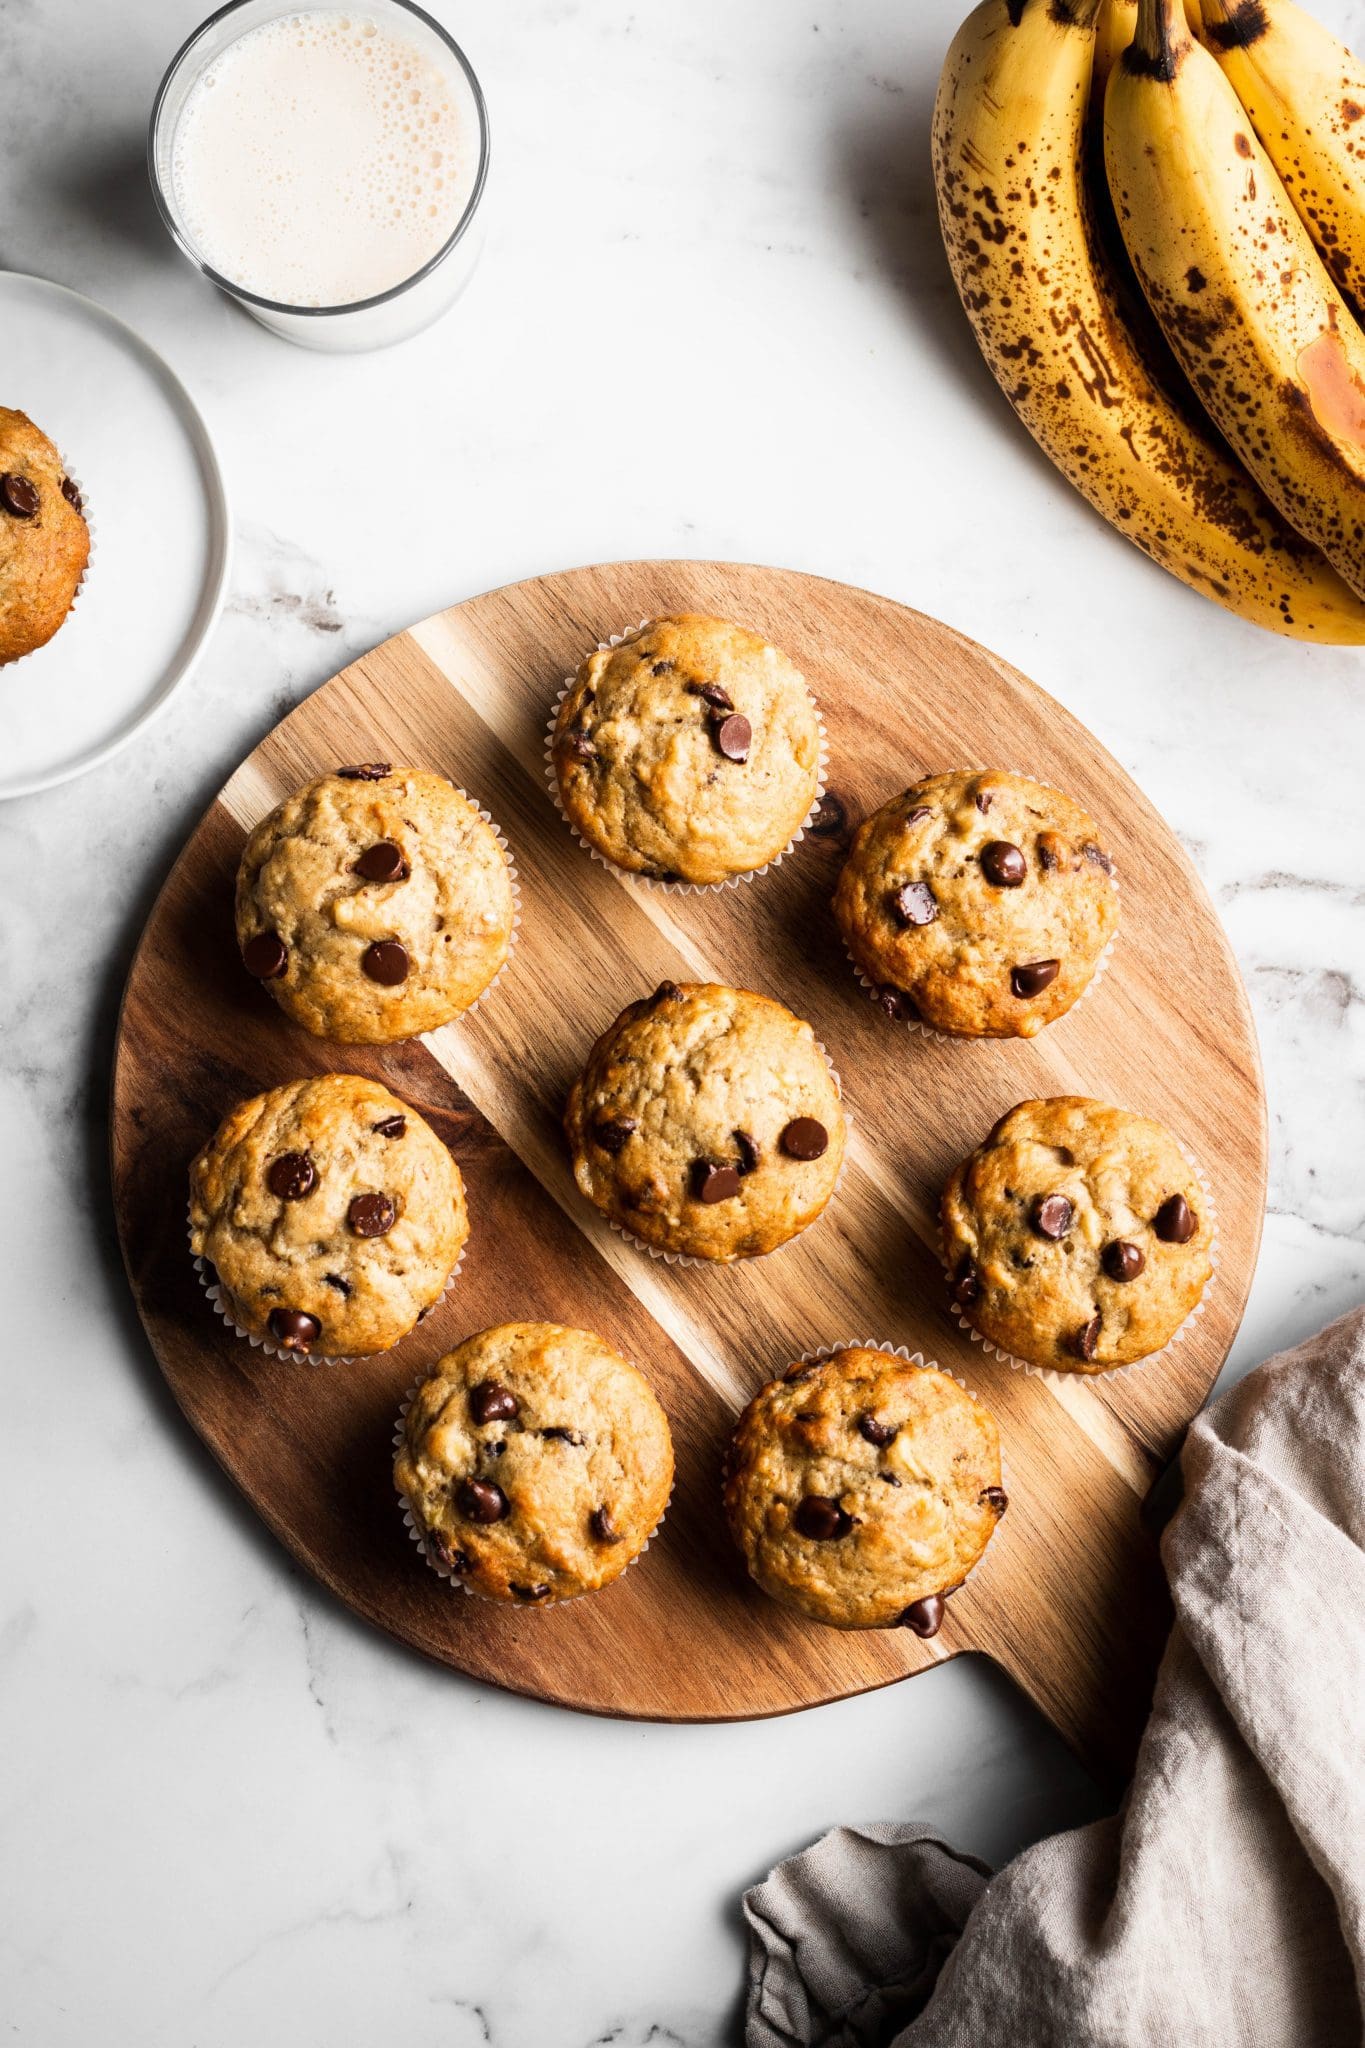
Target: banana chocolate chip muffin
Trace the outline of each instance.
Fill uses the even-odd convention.
[[[469,1236],[462,1174],[445,1146],[423,1118],[378,1083],[352,1075],[331,1074],[288,1084],[237,1105],[191,1166],[191,1248],[216,1274],[222,1308],[241,1331],[287,1353],[350,1356],[381,1352],[398,1342],[440,1297]]]
[[[0,406],[0,665],[14,661],[45,644],[66,620],[88,562],[90,543],[80,493],[68,475],[56,447],[23,412]]]
[[[858,830],[837,887],[834,909],[848,950],[890,1017],[917,1018],[937,1031],[962,1036],[1031,1037],[1069,1010],[1088,985],[1119,921],[1113,861],[1101,843],[1098,827],[1080,807],[1056,790],[1003,771],[963,771],[927,777],[868,818]]]
[[[1017,1358],[1064,1372],[1100,1373],[1163,1349],[1196,1306],[1212,1273],[1213,1217],[1199,1178],[1172,1132],[1155,1120],[1085,1098],[1060,1097],[1021,1103],[1000,1120],[982,1145],[956,1168],[943,1195],[942,1220],[952,1299],[979,1333]]]
[[[646,1379],[598,1335],[547,1323],[511,1323],[472,1336],[441,1361],[416,1391],[400,1426],[394,1481],[432,1564],[477,1594],[540,1607],[605,1586],[619,1576],[649,1541],[666,1508],[673,1481],[673,1453],[667,1420]]]
[[[256,826],[241,857],[236,887],[236,930],[243,963],[291,1018],[314,1035],[345,1043],[390,1043],[428,1031],[459,1017],[486,989],[508,957],[514,924],[514,893],[509,865],[497,835],[470,800],[438,774],[372,762],[338,769],[296,791]]]
[[[588,655],[563,698],[553,735],[552,760],[564,813],[586,842],[618,867],[654,879],[708,885],[751,873],[782,853],[805,822],[818,793],[821,742],[817,709],[801,674],[784,654],[744,627],[697,613],[653,620],[614,645]]]
[[[771,998],[723,985],[664,983],[647,999],[629,1006],[596,1043],[569,1097],[564,1121],[579,1188],[603,1213],[656,1251],[725,1262],[770,1252],[820,1216],[835,1188],[845,1147],[845,1121],[835,1078],[810,1026]]]
[[[739,1419],[727,1460],[725,1502],[730,1527],[755,1580],[770,1596],[818,1621],[843,1629],[907,1626],[923,1637],[937,1633],[945,1601],[979,1560],[1005,1510],[998,1428],[987,1410],[945,1373],[879,1350],[852,1346],[819,1363],[799,1365],[761,1390]]]

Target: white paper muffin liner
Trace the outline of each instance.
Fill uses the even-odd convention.
[[[1053,1385],[1072,1385],[1100,1380],[1112,1381],[1141,1372],[1166,1357],[1179,1345],[1204,1313],[1209,1296],[1218,1278],[1220,1245],[1216,1204],[1208,1177],[1193,1153],[1182,1142],[1178,1147],[1198,1181],[1203,1194],[1212,1231],[1209,1248],[1210,1272],[1198,1300],[1164,1346],[1144,1357],[1098,1371],[1064,1371],[1017,1357],[987,1338],[973,1326],[958,1304],[950,1299],[951,1314],[972,1343],[980,1345],[985,1356],[997,1358],[1014,1369]],[[948,1286],[952,1286],[953,1268],[941,1230],[940,1253]]]
[[[921,1369],[939,1373],[951,1380],[994,1421],[994,1414],[990,1407],[960,1375],[918,1351],[912,1353],[906,1345],[868,1338],[849,1338],[808,1351],[786,1368],[782,1377],[786,1378],[801,1368],[818,1366],[846,1351],[858,1349],[878,1352]],[[1003,1521],[1001,1516],[981,1552],[959,1582],[939,1596],[946,1601],[956,1595],[981,1568],[989,1554]],[[1001,1451],[1001,1489],[1010,1498],[1010,1481],[1002,1442]],[[885,1629],[859,1632],[885,1633]],[[887,1629],[901,1626],[893,1622]],[[919,1640],[934,1640],[928,1636]]]
[[[63,458],[64,474],[75,487],[81,500],[81,514],[86,524],[88,539],[88,551],[86,564],[78,581],[68,610],[55,632],[41,645],[0,665],[0,669],[7,674],[22,663],[40,655],[57,640],[75,612],[77,604],[89,578],[97,547],[96,524],[92,515],[85,485]]]
[[[656,1261],[679,1268],[706,1267],[721,1269],[731,1265],[743,1265],[776,1256],[803,1239],[837,1198],[847,1170],[849,1151],[848,1138],[853,1126],[853,1119],[844,1099],[840,1076],[822,1042],[816,1039],[816,1046],[824,1058],[834,1083],[844,1117],[845,1142],[836,1179],[823,1209],[811,1222],[768,1252],[730,1261],[720,1260],[659,1248],[649,1244],[615,1219],[601,1212],[612,1230],[627,1243]]]
[[[465,1261],[468,1243],[467,1237],[439,1295],[418,1318],[416,1323],[379,1351],[348,1355],[286,1351],[272,1341],[243,1329],[233,1318],[224,1304],[222,1283],[214,1276],[210,1262],[200,1255],[192,1255],[200,1284],[217,1314],[234,1334],[271,1358],[280,1358],[293,1365],[301,1363],[316,1366],[347,1366],[367,1357],[384,1355],[411,1334],[446,1298],[459,1275]]]
[[[819,751],[816,791],[804,820],[781,851],[759,867],[706,884],[662,880],[619,866],[591,844],[575,826],[565,812],[553,758],[553,742],[563,699],[576,680],[576,675],[564,679],[554,699],[547,725],[544,747],[546,784],[553,804],[570,832],[591,858],[615,874],[631,882],[672,895],[705,894],[738,887],[775,869],[806,835],[820,807],[827,788],[828,762],[828,739],[823,716],[811,690],[805,685],[816,714],[819,737]],[[598,643],[596,652],[615,647],[654,622],[649,618]]]
[[[598,1587],[592,1587],[545,1602],[524,1602],[479,1591],[438,1559],[427,1544],[423,1530],[408,1498],[400,1489],[395,1489],[407,1533],[429,1568],[449,1586],[472,1598],[506,1611],[529,1612],[548,1612],[597,1593],[609,1591],[643,1557],[662,1527],[671,1507],[676,1487],[676,1477],[656,1522],[644,1542],[615,1576]],[[419,1377],[407,1391],[401,1402],[392,1438],[395,1455],[403,1445],[407,1412],[420,1389],[434,1374],[434,1368]]]
[[[1119,919],[1099,955],[1088,981],[1067,1011],[1044,1027],[1045,1031],[1075,1012],[1099,984],[1108,968],[1121,931],[1121,887],[1116,864],[1111,867],[1109,879],[1119,910]],[[908,1032],[951,1044],[981,1043],[984,1034],[946,1032],[914,1016],[894,1020]],[[862,988],[872,1002],[879,1005],[884,985],[875,983],[866,974],[845,940],[844,951]],[[1073,802],[1066,792],[1018,769],[1008,768],[997,772],[1016,775]],[[957,768],[934,771],[941,774],[973,774],[987,772],[979,769]],[[1006,1043],[1023,1034],[1011,1034],[1004,1039],[991,1036],[989,1042]]]

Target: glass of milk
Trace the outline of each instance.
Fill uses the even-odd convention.
[[[149,166],[156,202],[172,237],[205,275],[277,334],[308,346],[335,351],[370,349],[403,339],[428,325],[452,304],[472,275],[482,237],[481,202],[490,153],[484,96],[466,57],[441,27],[410,0],[369,0],[357,8],[302,6],[298,0],[233,0],[196,30],[174,59],[158,91],[149,131]]]

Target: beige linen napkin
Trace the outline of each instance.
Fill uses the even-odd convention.
[[[1120,1816],[1037,1844],[995,1876],[916,1826],[843,1827],[777,1869],[744,1899],[751,1932],[747,2048],[987,2048],[1358,2048],[1365,2001],[1365,1307],[1251,1374],[1194,1422],[1182,1457],[1186,1496],[1162,1543],[1177,1617],[1125,1807]]]

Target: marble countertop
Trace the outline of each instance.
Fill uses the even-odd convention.
[[[938,244],[925,140],[938,63],[966,0],[745,1],[428,0],[477,63],[493,110],[492,241],[470,295],[445,323],[390,355],[326,361],[274,340],[200,281],[166,244],[144,183],[143,128],[157,77],[203,0],[23,1],[0,14],[0,65],[8,81],[0,262],[85,290],[140,328],[187,380],[219,439],[237,519],[233,591],[196,681],[131,750],[77,784],[0,808],[6,1009],[0,1051],[8,1353],[0,1453],[0,2010],[15,2041],[209,2048],[409,2040],[501,2048],[704,2047],[735,2038],[741,1978],[740,1888],[838,1819],[918,1816],[990,1860],[1103,1808],[1098,1792],[1008,1683],[968,1658],[880,1694],[773,1723],[710,1729],[607,1724],[517,1701],[422,1664],[353,1620],[287,1562],[181,1423],[151,1361],[125,1287],[109,1215],[105,1123],[114,1015],[133,940],[176,849],[236,762],[297,699],[386,634],[458,598],[546,568],[627,555],[715,555],[797,566],[870,586],[937,613],[1019,664],[1086,721],[1175,825],[1219,905],[1252,995],[1269,1081],[1273,1161],[1264,1255],[1230,1374],[1316,1327],[1365,1293],[1365,830],[1365,655],[1295,647],[1238,624],[1150,567],[1063,486],[1021,431],[975,353]],[[1318,11],[1359,32],[1365,8],[1320,0]]]

